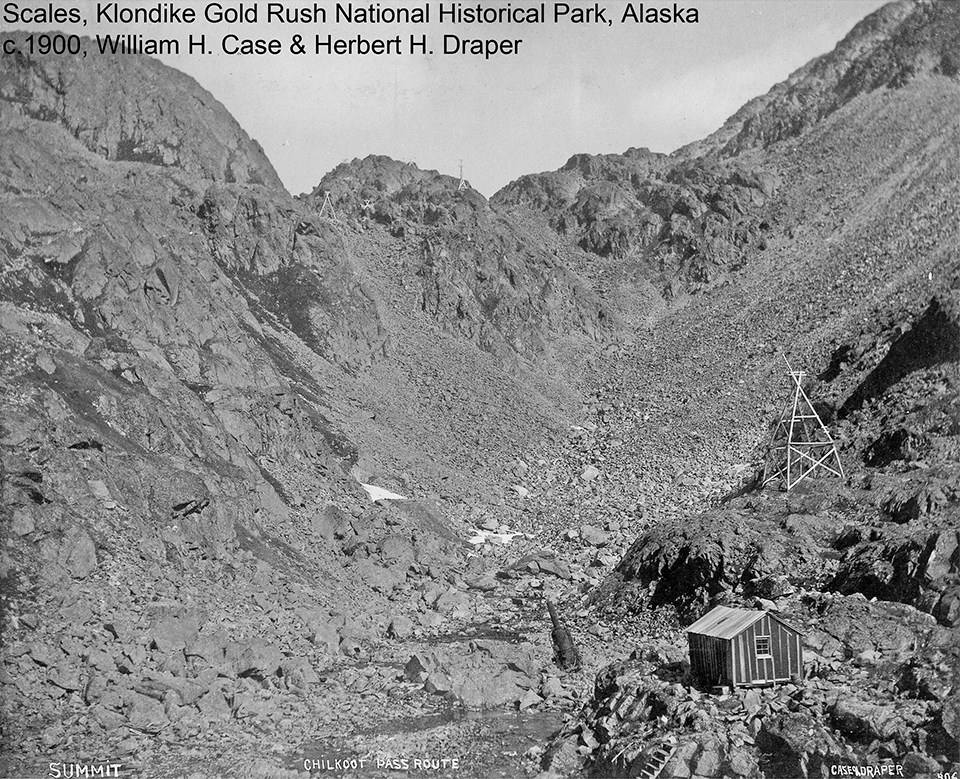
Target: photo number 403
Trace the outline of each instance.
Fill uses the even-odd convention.
[[[85,57],[86,53],[82,48],[80,35],[64,34],[59,33],[49,34],[29,34],[23,41],[27,54],[32,55],[36,54],[43,55],[76,55],[82,52]],[[14,54],[20,49],[14,40],[8,39],[4,41],[3,54]]]

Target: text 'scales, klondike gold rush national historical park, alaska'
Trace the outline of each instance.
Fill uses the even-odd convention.
[[[596,3],[585,6],[575,2],[547,2],[529,5],[490,3],[486,4],[445,2],[399,5],[337,3],[301,5],[251,0],[240,4],[213,2],[201,6],[183,5],[171,2],[149,4],[97,3],[93,20],[98,24],[190,25],[200,21],[216,24],[259,24],[315,25],[332,24],[383,25],[402,24],[481,24],[490,25],[563,23],[582,24],[611,24],[617,22],[652,23],[698,23],[700,13],[698,7],[678,4],[622,3],[606,6]],[[19,3],[9,2],[4,7],[5,23],[81,22],[79,11],[75,9],[21,7]]]

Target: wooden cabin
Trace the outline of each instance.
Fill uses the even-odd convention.
[[[688,639],[691,669],[695,679],[708,686],[766,686],[803,676],[802,633],[772,612],[717,606],[686,629]]]

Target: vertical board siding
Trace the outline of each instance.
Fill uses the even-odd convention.
[[[756,653],[755,648],[756,622],[741,633],[745,648],[746,664],[748,671],[746,683],[753,684],[758,680],[758,670]]]
[[[743,669],[743,655],[740,649],[740,645],[735,639],[728,641],[729,651],[732,657],[733,674],[731,678],[731,686],[736,686],[743,683],[744,670]]]
[[[723,683],[726,672],[724,652],[724,642],[711,637],[692,634],[688,634],[692,669],[697,677],[707,684],[714,685]]]
[[[779,680],[785,678],[789,678],[790,672],[789,670],[790,666],[789,654],[791,641],[788,633],[780,623],[775,620],[771,620],[771,653],[774,659],[773,662],[774,666],[772,678]]]
[[[727,668],[727,657],[729,650],[725,642],[716,638],[711,638],[710,643],[711,653],[714,663],[713,667],[715,671],[714,680],[713,684],[725,684],[729,683]]]
[[[713,658],[714,664],[715,675],[713,676],[714,684],[720,684],[729,683],[727,668],[727,657],[729,650],[726,642],[716,638],[711,637],[709,640],[710,644],[711,657]]]
[[[718,644],[722,645],[725,662],[726,674],[725,680],[731,687],[735,687],[736,683],[735,681],[736,675],[735,655],[730,642],[722,641],[718,639]]]

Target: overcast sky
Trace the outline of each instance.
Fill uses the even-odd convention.
[[[312,42],[314,33],[368,37],[430,33],[438,51],[443,34],[523,39],[518,54],[491,59],[439,54],[371,57],[182,55],[160,59],[192,75],[219,99],[263,147],[292,194],[310,190],[327,171],[342,161],[376,152],[455,175],[462,157],[466,179],[486,196],[522,174],[558,168],[573,154],[621,152],[634,145],[668,152],[710,133],[747,100],[765,91],[815,56],[829,51],[862,17],[883,5],[884,0],[703,0],[679,5],[699,9],[700,23],[695,25],[619,24],[623,0],[607,0],[614,25],[526,25],[459,28],[449,24],[410,29],[365,25],[351,28],[235,25],[212,28],[133,28],[128,31],[174,38],[209,30],[218,38],[229,31],[248,37],[280,37],[285,43],[295,32]],[[76,0],[57,5],[79,5],[92,19],[95,2]],[[91,35],[99,30],[92,20],[81,32]],[[292,0],[290,7],[314,4],[305,0]],[[128,6],[151,6],[156,2],[128,2]],[[319,0],[332,14],[333,0]],[[207,3],[180,2],[202,9]],[[520,1],[514,7],[538,4]],[[261,18],[267,1],[260,0]]]

